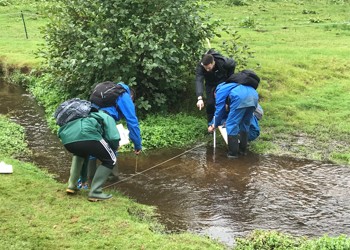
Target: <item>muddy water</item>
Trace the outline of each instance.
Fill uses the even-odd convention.
[[[243,236],[255,229],[276,230],[298,236],[318,237],[327,234],[333,237],[342,234],[350,235],[350,198],[348,194],[350,186],[350,168],[329,163],[270,156],[249,155],[236,160],[227,160],[225,148],[219,147],[214,151],[211,144],[199,144],[183,150],[175,149],[160,150],[145,153],[137,157],[132,154],[120,154],[119,161],[121,179],[126,181],[118,183],[110,182],[111,187],[142,203],[157,206],[161,222],[165,224],[169,231],[182,231],[186,230],[216,238],[228,245],[233,245],[235,237]],[[55,174],[57,179],[63,182],[67,181],[71,156],[67,154],[55,136],[48,130],[43,117],[43,112],[32,97],[20,88],[6,85],[0,83],[0,114],[7,114],[15,121],[25,127],[29,145],[35,153],[31,161]]]

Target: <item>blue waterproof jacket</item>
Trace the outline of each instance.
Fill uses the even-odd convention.
[[[130,91],[129,87],[125,84],[121,82],[116,84],[120,84],[126,91],[117,98],[116,102],[117,108],[116,106],[106,107],[100,109],[105,111],[110,115],[117,121],[123,118],[126,120],[127,126],[130,133],[129,136],[134,145],[135,150],[142,150],[142,141],[141,136],[138,119],[136,115],[135,107],[133,102],[131,98]]]
[[[228,96],[230,100],[230,112],[231,112],[237,109],[253,107],[257,108],[258,102],[258,94],[256,90],[252,87],[239,84],[235,83],[228,83],[224,82],[224,83],[219,84],[216,90],[216,108],[214,116],[212,123],[214,123],[215,119],[215,128],[222,124],[222,120],[226,117],[226,108],[225,106]]]

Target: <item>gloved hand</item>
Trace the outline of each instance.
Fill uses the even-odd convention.
[[[200,111],[204,106],[204,103],[202,99],[201,99],[197,101],[197,104],[196,104]]]

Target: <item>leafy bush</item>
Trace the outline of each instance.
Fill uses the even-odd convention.
[[[216,23],[210,22],[208,16],[203,14],[204,7],[196,0],[162,0],[117,0],[111,1],[97,0],[61,0],[52,4],[48,3],[45,7],[45,12],[49,21],[47,26],[43,29],[46,45],[40,50],[40,55],[44,57],[50,72],[54,77],[54,84],[62,86],[62,89],[73,97],[79,96],[85,98],[89,95],[92,84],[107,80],[117,81],[122,80],[136,89],[139,96],[137,103],[138,108],[145,110],[163,111],[177,104],[179,99],[193,84],[193,70],[200,54],[204,51],[204,39],[215,36],[214,30]]]
[[[300,240],[287,235],[275,231],[271,231],[255,230],[246,238],[238,238],[236,247],[233,249],[238,250],[267,250],[271,249],[280,250],[296,249],[301,244]]]

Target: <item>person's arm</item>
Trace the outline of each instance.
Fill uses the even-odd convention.
[[[219,85],[218,86],[216,90],[216,103],[214,117],[215,115],[215,128],[222,124],[222,120],[226,118],[227,118],[226,100],[230,93],[232,89],[238,86],[238,84],[234,83],[223,83]]]
[[[196,92],[196,96],[199,97],[199,96],[203,97],[203,95],[204,89],[203,91],[204,77],[203,68],[199,63],[196,68],[195,84]]]
[[[204,107],[203,94],[204,76],[203,71],[203,67],[199,64],[198,63],[196,70],[196,75],[195,82],[197,101],[197,106],[200,110]]]
[[[135,107],[133,103],[129,93],[125,92],[117,99],[118,108],[124,117],[126,121],[128,129],[129,129],[129,136],[134,145],[135,153],[137,153],[142,150],[142,141],[141,136],[138,119],[136,115]]]

